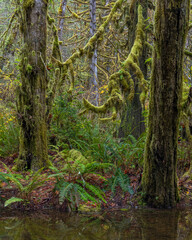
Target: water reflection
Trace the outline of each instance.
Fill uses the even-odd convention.
[[[55,212],[53,213],[38,213],[27,215],[22,215],[4,214],[0,219],[0,239],[5,240],[83,240],[151,240],[192,240],[192,210],[175,210],[132,210],[130,211],[122,212],[118,211],[114,212],[106,212],[101,214],[95,213],[91,215],[87,214],[67,214]]]

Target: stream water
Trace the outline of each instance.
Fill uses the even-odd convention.
[[[115,211],[109,211],[101,213],[85,213],[71,214],[55,212],[37,212],[28,214],[24,213],[4,213],[0,212],[0,239],[3,240],[130,240],[192,240],[192,209],[178,210],[165,210],[143,209],[141,210]]]

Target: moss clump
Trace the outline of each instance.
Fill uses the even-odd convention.
[[[35,1],[33,0],[24,0],[23,3],[23,7],[24,9],[33,7],[35,3]]]
[[[51,25],[55,22],[54,18],[51,18],[50,15],[47,15],[47,21],[49,25]]]
[[[32,72],[33,67],[29,64],[27,64],[26,69],[27,72],[30,73]]]

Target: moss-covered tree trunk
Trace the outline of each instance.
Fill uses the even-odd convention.
[[[25,168],[30,169],[38,169],[42,167],[48,166],[47,134],[46,117],[46,90],[47,86],[46,65],[46,40],[47,34],[46,30],[47,10],[47,1],[43,0],[24,0],[22,5],[23,17],[21,25],[21,29],[23,37],[23,47],[21,51],[21,61],[20,65],[21,81],[21,86],[18,92],[18,100],[17,104],[18,110],[18,117],[21,129],[20,130],[20,144],[19,157],[17,163],[17,169],[21,169]]]
[[[189,16],[189,0],[157,0],[156,5],[154,33],[154,46],[152,72],[149,109],[148,128],[148,132],[146,144],[144,168],[142,183],[143,192],[145,197],[144,199],[149,206],[158,207],[174,207],[178,200],[177,177],[176,173],[177,157],[177,151],[178,131],[182,90],[183,60],[183,53],[188,26]]]
[[[133,100],[131,101],[127,99],[126,102],[125,106],[123,108],[121,116],[121,121],[118,136],[121,138],[125,138],[129,135],[133,135],[136,139],[145,131],[145,127],[144,118],[142,112],[143,111],[142,106],[140,100],[140,95],[141,91],[139,88],[139,84],[136,77],[133,77],[135,84],[135,92]],[[134,43],[136,32],[135,32],[138,19],[137,12],[137,8],[139,3],[142,5],[143,9],[143,16],[146,20],[147,18],[147,13],[148,5],[147,0],[143,0],[145,1],[137,1],[137,3],[135,3],[135,7],[132,10],[129,23],[128,26],[128,40],[129,38],[128,46],[128,50],[130,51]],[[147,77],[147,68],[145,62],[147,55],[146,46],[143,46],[143,49],[141,57],[139,58],[140,66],[141,69],[145,78]]]

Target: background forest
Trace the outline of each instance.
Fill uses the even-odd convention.
[[[158,207],[174,207],[179,199],[191,202],[192,167],[191,163],[192,129],[191,105],[192,99],[192,63],[190,7],[190,1],[175,1],[176,3],[166,6],[167,12],[162,12],[164,1],[108,0],[97,1],[75,0],[48,1],[18,0],[6,1],[0,0],[0,161],[0,201],[3,206],[11,205],[18,208],[38,208],[59,205],[62,209],[75,210],[92,207],[97,208],[143,205]],[[171,21],[163,21],[163,16]],[[162,94],[158,99],[158,92]]]

